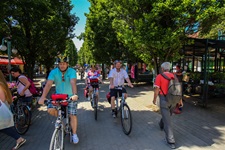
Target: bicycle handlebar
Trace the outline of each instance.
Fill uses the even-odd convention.
[[[122,90],[123,86],[122,85],[120,86],[115,86],[114,89],[121,90]]]

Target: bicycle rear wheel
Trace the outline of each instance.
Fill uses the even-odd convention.
[[[22,105],[20,106],[19,106],[17,111],[14,114],[14,121],[15,127],[18,133],[22,135],[25,134],[28,130],[30,125],[31,119],[31,113],[28,107],[29,106]]]
[[[57,128],[59,129],[55,129],[52,136],[49,150],[63,150],[64,148],[64,130],[61,128]]]
[[[128,105],[127,104],[123,104],[121,108],[121,120],[123,131],[126,135],[129,135],[132,129],[132,118],[130,109]]]

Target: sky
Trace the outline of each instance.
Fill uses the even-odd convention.
[[[76,23],[75,29],[75,33],[77,37],[78,36],[83,32],[84,32],[86,22],[86,18],[84,14],[85,13],[89,13],[89,10],[90,4],[88,0],[72,0],[72,3],[74,7],[73,6],[72,13],[76,13],[74,14],[79,17],[79,21],[77,25]],[[75,37],[73,40],[77,49],[79,50],[82,45],[83,41],[83,40],[81,41],[79,40]]]

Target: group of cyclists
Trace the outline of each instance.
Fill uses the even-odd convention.
[[[68,110],[68,114],[70,118],[70,124],[72,131],[72,143],[77,144],[79,140],[77,133],[78,120],[77,119],[77,102],[78,98],[77,91],[77,74],[75,69],[69,67],[69,62],[68,57],[60,54],[57,58],[58,66],[49,73],[47,81],[42,94],[38,102],[40,104],[44,104],[47,96],[54,82],[55,85],[55,94],[67,94],[72,101],[68,104],[67,108]],[[108,77],[110,82],[109,88],[110,92],[111,102],[112,115],[115,119],[115,100],[117,96],[117,91],[116,87],[122,87],[122,90],[119,90],[119,95],[125,94],[125,99],[127,96],[127,92],[124,86],[124,82],[126,79],[128,86],[133,87],[133,86],[126,71],[122,67],[122,61],[116,60],[114,63],[114,68],[110,70]],[[29,89],[30,83],[27,77],[22,74],[19,68],[15,67],[10,70],[10,72],[14,78],[16,78],[17,87],[17,91],[20,96],[23,96],[22,101],[27,103],[27,105],[30,105],[32,100],[32,95]],[[90,100],[92,92],[93,92],[93,88],[90,83],[92,79],[98,79],[99,83],[103,83],[101,78],[101,74],[95,65],[92,65],[87,73],[86,80],[85,78],[85,83],[89,91],[87,100]],[[47,109],[48,107],[48,113],[55,116],[59,114],[52,104],[48,104]],[[96,95],[98,101],[99,97],[99,91],[97,86]],[[18,149],[23,143],[19,142],[20,145],[15,148]]]
[[[77,92],[77,85],[76,87],[77,78],[76,71],[72,68],[69,67],[69,65],[67,57],[58,57],[58,67],[52,70],[50,73],[42,95],[38,103],[40,104],[44,104],[44,102],[49,91],[54,81],[56,89],[55,93],[61,94],[59,93],[68,94],[74,102],[74,103],[73,102],[68,105],[68,113],[71,119],[71,126],[73,135],[72,136],[72,141],[75,145],[76,144],[80,141],[79,140],[77,133],[77,127],[78,123],[77,118],[77,103],[75,103],[78,99]],[[132,83],[130,82],[129,77],[127,73],[123,68],[122,70],[122,62],[117,60],[114,63],[115,68],[111,70],[108,77],[110,80],[110,92],[111,100],[112,116],[115,117],[115,102],[114,102],[117,95],[115,93],[117,90],[114,88],[118,86],[123,86],[123,91],[120,91],[120,95],[122,95],[122,93],[127,93],[124,87],[124,78],[128,83],[128,86],[133,87]],[[87,76],[85,80],[85,83],[89,90],[88,96],[88,100],[90,100],[93,89],[93,88],[89,82],[93,79],[98,79],[102,84],[102,80],[100,76],[100,72],[97,69],[95,65],[92,65],[89,71],[87,72]],[[57,116],[57,110],[52,106],[48,106],[48,112],[52,115]],[[98,100],[99,96],[99,92],[97,89],[96,94]]]

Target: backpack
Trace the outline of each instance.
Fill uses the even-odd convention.
[[[27,77],[27,78],[31,85],[30,84],[29,91],[33,94],[31,95],[36,95],[38,93],[34,83],[31,79]]]
[[[29,78],[25,76],[28,80],[30,83],[30,84],[29,88],[28,88],[32,95],[34,95],[38,94],[38,93],[33,81]],[[25,86],[25,84],[18,80],[19,82]]]
[[[176,75],[174,75],[174,79],[171,79],[164,74],[163,73],[161,74],[165,79],[169,80],[168,91],[169,92],[165,95],[163,91],[162,91],[168,102],[168,106],[171,108],[177,107],[176,106],[176,105],[182,98],[182,90],[181,85]]]

